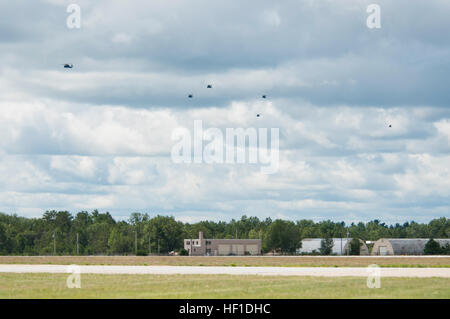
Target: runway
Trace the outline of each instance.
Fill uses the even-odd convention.
[[[413,277],[418,278],[437,277],[450,278],[450,268],[377,268],[377,269],[361,267],[237,267],[197,266],[123,266],[81,265],[76,268],[66,265],[40,265],[18,264],[4,264],[0,266],[0,273],[72,273],[75,269],[83,274],[137,274],[142,275],[146,274],[151,275],[251,275],[274,276],[307,276],[330,277],[365,277],[378,271],[381,277]]]

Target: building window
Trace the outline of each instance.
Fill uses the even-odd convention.
[[[189,245],[190,245],[190,241],[187,241],[186,244]]]

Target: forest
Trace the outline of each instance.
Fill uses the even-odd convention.
[[[450,238],[450,219],[445,217],[432,220],[428,223],[406,222],[402,224],[388,225],[376,219],[365,223],[361,222],[348,224],[328,220],[317,222],[305,219],[300,219],[296,221],[242,216],[239,220],[223,221],[202,221],[195,223],[186,223],[176,220],[173,216],[151,215],[144,213],[132,213],[127,220],[115,220],[109,212],[102,213],[96,210],[91,212],[83,211],[73,215],[67,211],[45,211],[41,218],[29,218],[0,213],[0,255],[134,255],[167,254],[171,252],[185,253],[183,246],[183,238],[198,238],[199,231],[203,231],[205,238],[239,238],[262,239],[262,247],[263,253],[275,250],[291,255],[301,244],[301,238],[319,238],[346,237],[357,238],[374,241],[380,238]]]

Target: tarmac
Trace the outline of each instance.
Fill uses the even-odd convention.
[[[378,274],[382,277],[414,277],[418,278],[437,277],[450,278],[450,268],[395,268],[337,267],[237,267],[227,266],[223,267],[211,266],[132,266],[126,265],[122,266],[114,265],[107,266],[99,265],[40,265],[18,264],[4,264],[0,266],[0,273],[68,273],[79,272],[83,274],[109,274],[164,275],[251,275],[274,276],[307,276],[330,277],[366,277],[370,275]]]

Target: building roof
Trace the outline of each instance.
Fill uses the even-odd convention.
[[[304,238],[306,239],[302,239],[302,247],[296,251],[300,253],[311,253],[314,251],[319,252],[320,250],[322,238]],[[332,253],[335,254],[339,254],[337,255],[344,253],[344,251],[346,244],[352,240],[352,238],[332,238],[333,240],[333,246]],[[342,246],[342,251],[341,249]]]
[[[422,254],[424,250],[426,243],[431,239],[419,238],[383,238],[383,240],[387,240],[391,245],[393,249],[395,254]],[[433,239],[437,242],[442,246],[448,243],[450,244],[450,239]]]

